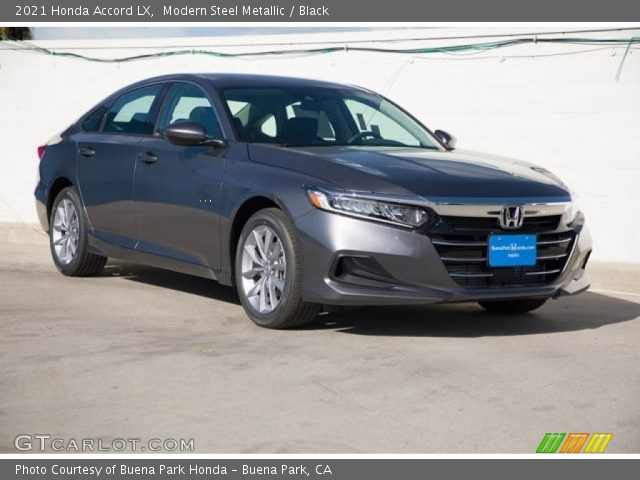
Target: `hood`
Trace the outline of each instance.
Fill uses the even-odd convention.
[[[540,197],[566,200],[570,197],[569,189],[554,175],[544,169],[528,163],[497,156],[463,150],[447,151],[436,151],[412,148],[384,147],[283,147],[261,144],[249,144],[249,153],[252,160],[296,171],[313,176],[341,189],[401,195],[418,195],[426,198],[439,197],[495,198],[500,197]]]

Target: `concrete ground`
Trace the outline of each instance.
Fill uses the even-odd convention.
[[[233,290],[203,279],[122,263],[109,264],[102,277],[77,279],[60,276],[51,263],[47,245],[0,244],[0,452],[14,452],[14,438],[20,434],[47,434],[64,439],[101,438],[107,446],[115,438],[194,438],[195,452],[412,453],[534,452],[545,432],[613,432],[607,453],[640,452],[640,267],[593,264],[594,290],[583,295],[550,302],[534,314],[493,318],[475,305],[364,309],[347,313],[324,315],[313,327],[296,331],[271,331],[255,327],[244,315]]]

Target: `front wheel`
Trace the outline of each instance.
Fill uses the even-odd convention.
[[[96,275],[102,271],[107,259],[101,256],[90,253],[88,249],[87,227],[79,196],[73,187],[68,187],[60,191],[52,206],[49,232],[51,253],[56,266],[61,273],[68,276],[89,276]]]
[[[523,314],[534,310],[542,306],[548,299],[523,299],[521,300],[495,301],[488,301],[478,302],[483,308],[492,313],[505,314]]]
[[[235,268],[235,281],[240,300],[248,316],[259,326],[276,329],[281,329],[297,327],[310,323],[315,319],[319,311],[319,305],[301,301],[302,283],[302,259],[301,252],[292,223],[282,211],[276,208],[268,208],[258,212],[249,219],[242,230],[236,251]]]

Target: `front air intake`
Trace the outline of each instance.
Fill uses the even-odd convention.
[[[431,239],[450,276],[462,287],[471,288],[514,287],[538,286],[551,283],[561,274],[572,250],[575,234],[572,230],[558,233],[537,233],[537,258],[536,265],[524,267],[492,268],[488,266],[487,257],[487,249],[488,233],[459,235],[458,234],[432,235]]]

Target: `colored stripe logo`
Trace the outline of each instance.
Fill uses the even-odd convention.
[[[603,453],[607,446],[613,435],[612,433],[595,433],[591,438],[585,449],[584,453]]]
[[[613,435],[612,433],[568,433],[546,433],[543,438],[538,447],[535,453],[593,453],[591,454],[603,453],[608,445]],[[586,447],[582,450],[586,443]]]

